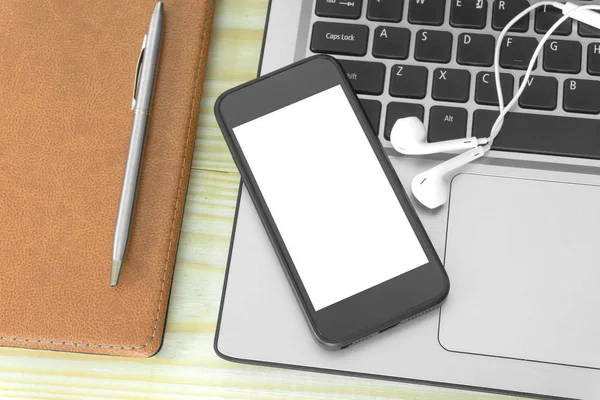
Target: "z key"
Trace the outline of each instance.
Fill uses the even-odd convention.
[[[419,99],[423,99],[426,95],[427,90],[428,70],[425,66],[403,65],[393,65],[391,72],[390,95],[394,97],[399,97]]]

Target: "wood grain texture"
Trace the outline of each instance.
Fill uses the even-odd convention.
[[[262,34],[268,0],[218,0],[212,46],[201,109],[192,175],[188,195],[163,348],[155,357],[145,360],[4,348],[0,349],[0,398],[79,399],[111,398],[122,399],[142,398],[159,399],[365,399],[443,400],[510,399],[507,397],[472,393],[432,387],[234,364],[219,359],[213,352],[213,342],[236,202],[239,177],[213,116],[212,109],[216,97],[224,90],[255,77],[259,59]]]

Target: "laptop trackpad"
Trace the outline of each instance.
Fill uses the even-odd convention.
[[[451,351],[594,368],[600,368],[600,319],[598,315],[600,302],[600,187],[594,186],[468,174],[459,174],[452,182],[445,263],[451,282],[450,294],[441,311],[439,335],[440,345]]]

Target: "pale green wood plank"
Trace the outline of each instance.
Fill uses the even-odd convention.
[[[222,0],[217,5],[210,54],[205,81],[203,96],[200,107],[200,117],[198,125],[198,137],[196,143],[193,167],[222,171],[237,172],[213,115],[213,106],[216,99],[224,91],[256,77],[259,63],[262,40],[268,2],[264,0]]]

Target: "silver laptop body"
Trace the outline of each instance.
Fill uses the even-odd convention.
[[[492,151],[487,157],[461,170],[452,180],[449,204],[438,210],[430,211],[413,202],[450,276],[451,290],[447,302],[441,308],[342,351],[329,352],[317,345],[304,319],[249,196],[243,186],[240,193],[218,328],[215,340],[215,350],[221,357],[233,361],[371,377],[537,397],[600,399],[600,239],[600,160],[496,151]],[[312,54],[309,50],[312,25],[316,21],[329,19],[316,16],[314,0],[271,0],[260,73],[265,74]],[[388,141],[382,141],[409,195],[411,178],[450,156],[402,157],[393,151]],[[385,90],[382,96],[358,96],[382,102],[381,127],[385,125],[386,104],[395,100]],[[360,20],[349,22],[368,25],[371,31],[383,23],[368,20],[365,15],[368,1],[364,0]],[[374,59],[369,52],[362,60],[382,62],[386,65],[386,83],[397,60]],[[585,54],[588,44],[600,39],[577,38],[575,27],[572,37],[562,38],[581,41]],[[429,93],[424,100],[412,101],[425,105],[425,121],[433,101]],[[472,100],[460,106],[470,111],[481,108]],[[421,27],[404,24],[414,36]],[[448,68],[466,68],[456,64],[454,54]],[[562,110],[560,94],[557,115],[568,115]],[[453,32],[447,20],[441,28]],[[553,76],[538,68],[538,74]],[[555,74],[562,82],[568,77]],[[405,0],[405,16],[410,1]],[[493,11],[489,1],[488,15]]]

